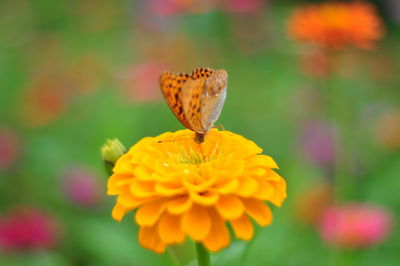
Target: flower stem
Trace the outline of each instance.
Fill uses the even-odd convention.
[[[210,255],[207,249],[201,243],[197,242],[196,241],[196,246],[197,256],[198,266],[211,266],[210,257]]]
[[[182,265],[178,257],[175,252],[172,248],[168,248],[168,251],[170,255],[170,257],[172,261],[175,266],[180,266]]]

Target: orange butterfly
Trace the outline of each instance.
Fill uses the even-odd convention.
[[[160,84],[163,95],[173,113],[185,127],[195,132],[195,142],[200,144],[204,141],[204,137],[213,126],[220,114],[226,97],[227,89],[227,83],[228,75],[225,70],[214,70],[210,68],[196,68],[191,74],[164,72],[160,78]]]

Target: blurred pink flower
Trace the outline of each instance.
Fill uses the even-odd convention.
[[[158,15],[168,16],[169,15],[174,15],[178,14],[183,11],[182,10],[182,6],[178,4],[180,3],[178,1],[174,0],[149,0],[149,7],[151,12]]]
[[[4,212],[0,218],[0,249],[6,251],[26,251],[51,248],[56,245],[59,239],[59,225],[55,218],[52,216],[32,207],[23,206],[12,209],[5,213]]]
[[[203,13],[211,11],[215,6],[215,1],[211,0],[148,0],[147,2],[149,6],[148,8],[152,14],[163,16],[171,16],[190,13]]]
[[[319,165],[326,166],[331,165],[333,162],[335,154],[335,134],[332,126],[327,121],[319,120],[313,120],[308,122],[303,126],[302,131],[300,137],[300,147],[312,162]]]
[[[125,72],[122,78],[123,80],[123,85],[124,99],[133,102],[144,102],[153,101],[161,99],[161,92],[159,86],[159,75],[169,67],[165,64],[160,62],[152,61],[145,61],[132,66]]]
[[[92,171],[82,166],[76,166],[68,169],[64,175],[63,184],[63,188],[66,196],[68,200],[77,205],[90,207],[100,203],[102,199],[102,195],[100,187],[99,177],[95,175]]]
[[[263,8],[265,5],[266,0],[222,0],[222,9],[227,12],[234,13],[253,13],[260,12]]]
[[[324,214],[320,222],[319,228],[321,236],[326,243],[343,248],[361,248],[373,245],[378,244],[384,240],[390,232],[392,228],[393,217],[388,211],[381,207],[375,205],[355,203],[350,203],[340,206],[329,207]]]
[[[21,144],[18,135],[11,129],[3,127],[0,127],[0,171],[9,167],[14,164],[20,153]]]

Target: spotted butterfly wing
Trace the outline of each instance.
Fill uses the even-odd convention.
[[[205,82],[202,92],[201,99],[201,123],[202,127],[208,131],[214,124],[220,115],[226,98],[227,90],[227,83],[228,75],[225,70],[215,70]]]
[[[186,74],[182,74],[175,75],[170,72],[164,72],[161,76],[160,83],[163,94],[170,108],[178,119],[184,126],[200,135],[201,142],[204,136],[214,124],[220,114],[226,97],[227,79],[228,76],[226,70],[215,70],[208,68],[198,68],[193,71],[191,75]]]
[[[192,130],[191,126],[186,118],[183,108],[182,97],[182,88],[185,83],[191,78],[189,74],[181,74],[175,75],[170,72],[163,72],[160,78],[160,86],[164,97],[167,103],[171,110],[181,123],[187,128]]]
[[[182,94],[182,98],[183,108],[186,118],[192,129],[194,131],[198,133],[206,133],[208,130],[203,127],[201,121],[202,99],[202,95],[205,83],[210,76],[215,71],[209,68],[196,68],[192,73],[192,78],[185,83],[183,87]]]

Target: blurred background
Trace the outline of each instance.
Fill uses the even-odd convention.
[[[1,2],[0,7],[0,265],[176,265],[167,253],[159,255],[140,247],[137,240],[137,229],[130,214],[119,224],[111,218],[111,210],[115,199],[106,195],[107,176],[100,155],[100,148],[107,138],[118,138],[128,147],[144,137],[184,128],[171,112],[159,92],[158,77],[162,71],[189,72],[200,66],[226,69],[229,74],[228,96],[221,116],[217,124],[254,141],[276,160],[288,185],[288,197],[282,208],[273,208],[274,220],[271,226],[259,228],[252,242],[235,241],[227,248],[213,256],[214,265],[395,265],[400,261],[400,234],[396,224],[400,216],[399,191],[400,183],[400,2],[395,0],[371,1],[382,24],[383,34],[371,50],[351,46],[331,52],[314,45],[296,41],[287,31],[293,11],[311,1],[223,0],[138,0],[122,1],[88,0],[78,1],[16,0]],[[194,247],[183,245],[176,252],[183,265],[194,265]],[[330,64],[333,54],[336,64]]]

